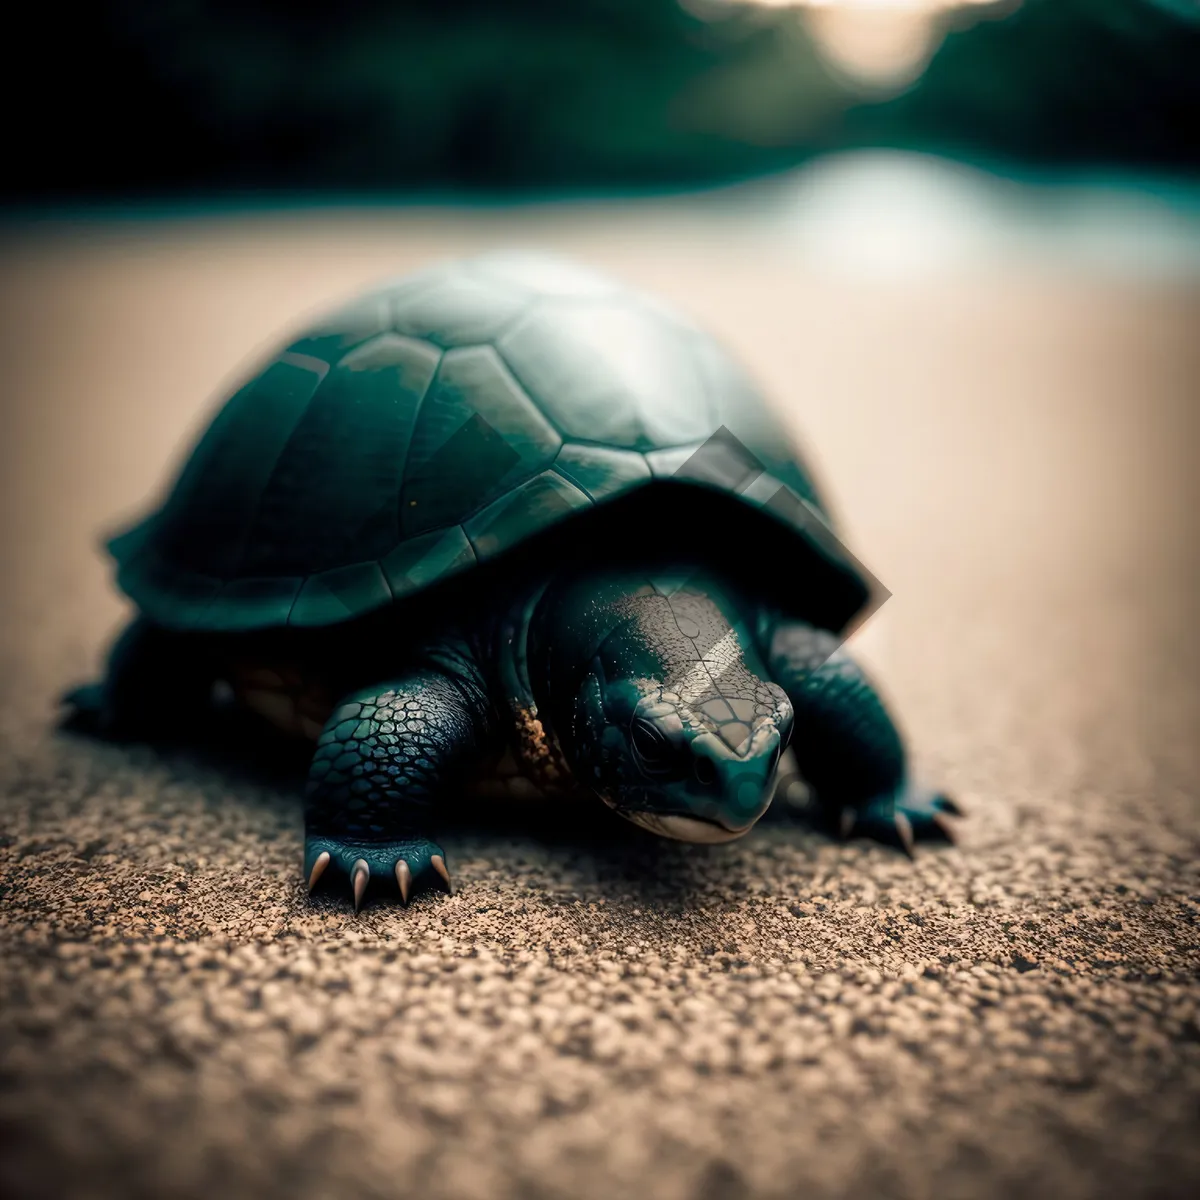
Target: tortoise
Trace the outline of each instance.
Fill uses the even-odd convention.
[[[346,879],[357,910],[370,884],[408,900],[430,883],[451,889],[445,851],[434,837],[447,805],[462,795],[596,795],[631,822],[667,838],[714,844],[743,836],[769,807],[785,748],[834,827],[911,850],[916,838],[950,839],[954,801],[909,780],[903,741],[875,687],[841,644],[878,597],[877,584],[839,541],[812,470],[741,364],[680,313],[584,266],[538,253],[492,252],[385,283],[325,317],[273,356],[221,407],[158,510],[108,543],[120,587],[139,611],[111,650],[105,678],[67,697],[110,730],[186,729],[222,699],[314,745],[305,800],[304,878]]]

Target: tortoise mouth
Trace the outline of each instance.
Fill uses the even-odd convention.
[[[639,811],[623,808],[606,795],[600,793],[602,800],[622,817],[636,825],[660,836],[679,841],[698,844],[722,844],[738,839],[748,832],[756,822],[752,821],[740,828],[731,828],[710,820],[678,814],[663,814]]]
[[[748,831],[750,826],[739,829],[730,829],[717,823],[697,818],[678,815],[665,815],[625,811],[620,814],[635,824],[662,836],[682,842],[707,844],[720,844],[738,839]]]

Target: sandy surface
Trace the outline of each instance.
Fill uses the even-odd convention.
[[[552,1197],[1181,1196],[1200,1188],[1200,821],[1197,486],[1200,291],[1195,283],[1016,262],[912,280],[811,269],[797,256],[687,230],[616,233],[609,218],[498,223],[376,216],[40,232],[9,241],[0,296],[5,369],[0,714],[0,1192],[17,1197]],[[878,846],[837,844],[800,824],[774,824],[727,848],[673,847],[599,821],[576,825],[522,813],[446,836],[459,892],[400,908],[306,899],[300,879],[299,779],[235,752],[104,745],[54,731],[55,694],[91,673],[122,615],[94,539],[144,500],[236,364],[298,311],[429,257],[513,237],[556,244],[669,294],[725,334],[787,406],[822,464],[852,545],[895,595],[859,638],[909,731],[920,768],[971,808],[960,849],[921,851],[915,865]]]

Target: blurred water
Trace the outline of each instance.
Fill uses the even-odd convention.
[[[748,182],[669,194],[564,200],[548,196],[520,202],[403,197],[380,200],[353,194],[273,198],[269,203],[236,194],[219,200],[46,206],[8,219],[0,228],[8,253],[33,240],[141,226],[144,233],[167,224],[186,237],[215,227],[234,232],[241,222],[276,224],[307,216],[324,226],[337,221],[349,228],[364,222],[418,227],[445,222],[473,240],[477,232],[538,241],[548,231],[603,233],[635,243],[644,238],[691,239],[701,246],[715,238],[772,242],[780,253],[799,253],[807,266],[821,270],[917,275],[949,268],[984,270],[1020,262],[1068,269],[1098,269],[1186,278],[1200,271],[1200,180],[1113,172],[1013,173],[926,154],[895,150],[863,150],[824,155],[801,167]]]
[[[746,189],[744,205],[782,238],[801,246],[807,256],[827,266],[905,274],[952,266],[981,269],[1010,263],[1016,257],[1083,269],[1098,267],[1152,275],[1193,275],[1200,271],[1200,187],[1176,181],[1107,177],[1061,181],[1018,180],[946,159],[900,152],[865,152],[827,157],[768,184]]]

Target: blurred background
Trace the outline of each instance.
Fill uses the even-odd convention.
[[[871,486],[859,425],[913,369],[922,371],[917,404],[958,403],[982,412],[987,358],[1038,363],[1056,322],[1089,327],[1095,307],[1109,300],[1143,330],[1151,294],[1187,329],[1192,326],[1200,259],[1200,0],[448,0],[346,0],[320,9],[272,0],[104,0],[66,13],[50,5],[24,5],[10,16],[11,44],[21,67],[2,74],[8,166],[0,192],[0,339],[11,381],[0,402],[7,426],[3,521],[33,554],[52,542],[27,536],[32,523],[73,522],[74,536],[92,535],[98,511],[126,515],[162,480],[223,390],[279,332],[359,288],[432,259],[513,242],[576,255],[664,294],[731,343],[842,477],[852,523],[855,489]],[[94,508],[40,482],[67,473],[97,489]],[[1090,355],[1066,352],[1055,363],[1089,391]],[[81,378],[104,403],[81,404]],[[1177,380],[1191,364],[1157,362]]]
[[[273,0],[96,0],[87,6],[21,5],[7,10],[0,255],[0,1192],[18,1197],[289,1197],[739,1200],[762,1196],[1170,1197],[1200,1194],[1200,1018],[1196,988],[1200,839],[1200,537],[1200,0],[797,0],[341,0],[321,7]],[[405,910],[308,903],[300,883],[297,791],[257,785],[208,763],[55,736],[59,693],[93,675],[125,614],[97,540],[145,511],[222,398],[285,331],[382,277],[502,244],[569,254],[667,298],[732,347],[813,453],[847,543],[893,594],[852,645],[877,672],[911,741],[916,768],[970,810],[961,849],[908,862],[803,831],[765,830],[714,855],[659,858],[489,833],[448,842],[460,893]],[[616,993],[649,998],[623,1025],[611,1016]]]
[[[584,190],[684,186],[779,170],[821,152],[869,144],[943,150],[989,160],[1195,170],[1200,153],[1193,128],[1200,98],[1200,22],[1194,0],[506,0],[348,0],[319,8],[269,0],[105,0],[64,13],[50,5],[24,5],[8,20],[21,67],[3,79],[9,203],[196,193],[240,193]]]

